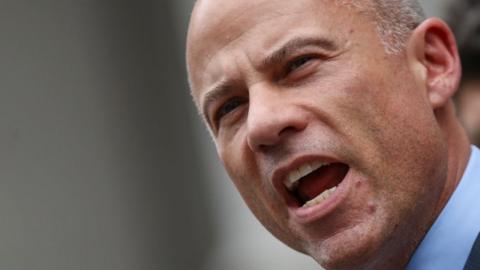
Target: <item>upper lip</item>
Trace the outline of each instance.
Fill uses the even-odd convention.
[[[271,178],[272,184],[278,193],[283,197],[287,204],[292,204],[292,196],[288,190],[285,185],[285,180],[288,176],[291,171],[297,169],[301,166],[310,162],[319,161],[323,163],[327,163],[329,164],[339,162],[336,158],[320,155],[303,155],[294,158],[280,166],[274,170]]]

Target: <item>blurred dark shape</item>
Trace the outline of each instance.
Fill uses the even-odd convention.
[[[457,40],[462,62],[463,74],[463,79],[459,90],[456,97],[459,116],[471,139],[472,143],[480,146],[480,2],[477,0],[455,0],[450,3],[447,16],[447,20],[452,28]]]

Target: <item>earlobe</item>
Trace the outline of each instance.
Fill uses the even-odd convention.
[[[445,105],[457,91],[461,75],[460,61],[455,40],[451,31],[444,22],[436,18],[432,18],[425,21],[417,27],[409,41],[408,50],[409,59],[414,65],[420,74],[420,79],[424,84],[427,96],[433,109],[439,108]]]

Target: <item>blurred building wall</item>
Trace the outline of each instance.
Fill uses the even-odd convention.
[[[201,159],[192,130],[194,115],[184,76],[183,49],[178,38],[181,34],[176,29],[173,1],[158,1],[82,0],[78,1],[50,0],[41,1],[1,0],[0,8],[0,269],[18,270],[33,269],[103,270],[164,269],[197,269],[203,262],[213,237],[210,215],[206,205],[202,170],[197,162]]]

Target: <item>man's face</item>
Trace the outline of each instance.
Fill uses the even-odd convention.
[[[220,157],[228,173],[248,205],[260,221],[277,237],[293,248],[309,254],[327,268],[359,269],[376,263],[376,258],[391,259],[408,257],[430,225],[446,174],[445,167],[446,147],[436,122],[416,66],[411,64],[405,54],[387,55],[377,35],[373,19],[366,13],[332,0],[261,1],[255,0],[204,0],[197,5],[191,24],[188,44],[188,65],[194,98],[211,130]]]

